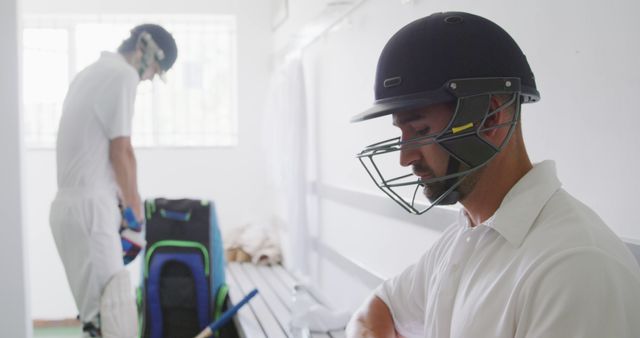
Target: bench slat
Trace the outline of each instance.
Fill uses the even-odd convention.
[[[265,279],[258,270],[256,265],[250,264],[243,264],[242,266],[245,272],[257,288],[259,288],[260,292],[264,297],[271,312],[276,318],[287,335],[291,337],[291,333],[289,329],[291,318],[291,314],[290,309],[285,306],[283,300],[276,293],[275,289],[266,278]],[[279,284],[275,286],[281,288]]]
[[[258,319],[253,312],[250,306],[243,306],[233,318],[236,327],[239,335],[242,337],[250,338],[257,337],[266,337]],[[242,298],[244,293],[249,291],[243,291],[236,280],[233,272],[227,266],[226,281],[229,287],[229,297],[232,304],[237,304]]]
[[[285,285],[287,289],[292,290],[296,284],[297,283],[294,277],[286,270],[280,265],[277,265],[272,267],[273,270],[275,274]]]
[[[256,286],[260,291],[259,296],[250,302],[251,313],[264,333],[260,332],[260,336],[275,337],[284,337],[291,336],[289,328],[293,299],[292,295],[294,287],[297,283],[295,277],[280,265],[270,266],[255,265],[248,263],[229,263],[227,269],[234,278],[237,290],[242,290],[242,293],[247,293]],[[326,333],[316,332],[311,333],[311,338],[345,338],[345,331],[335,331]],[[231,300],[239,301],[241,295],[236,298]],[[243,322],[238,325],[245,325]],[[253,337],[251,334],[246,337]]]
[[[288,287],[281,279],[277,277],[273,267],[262,266],[258,266],[257,270],[260,274],[271,286],[289,312],[291,312],[293,299],[292,298],[293,289]]]
[[[285,286],[285,290],[290,290],[287,292],[293,292],[294,287],[297,283],[295,278],[290,272],[285,269],[280,265],[273,267],[270,269],[275,277]],[[311,335],[312,338],[331,338],[331,336],[327,333],[316,332],[312,332]],[[292,302],[292,297],[288,297],[290,306]],[[315,300],[320,304],[323,304],[317,299]]]
[[[346,336],[346,335],[345,331],[333,331],[329,332],[330,337],[335,338],[345,338]]]
[[[296,279],[290,272],[285,269],[280,265],[273,267],[274,272],[281,281],[285,284],[288,289],[293,290],[296,283],[297,285]],[[322,298],[322,295],[316,295],[315,293],[311,293],[311,297],[319,304],[330,308],[329,304],[327,300]]]
[[[287,336],[283,329],[267,305],[265,297],[262,293],[262,290],[258,290],[261,292],[249,303],[266,334],[270,338],[275,338],[279,337],[286,338]],[[241,264],[230,263],[228,269],[233,273],[240,288],[246,293],[255,287],[255,286],[242,269]]]

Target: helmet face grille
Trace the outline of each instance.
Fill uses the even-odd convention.
[[[455,79],[449,82],[448,86],[457,98],[455,109],[446,127],[432,134],[405,140],[396,138],[370,145],[356,156],[377,187],[404,209],[413,214],[422,214],[436,205],[453,204],[457,202],[461,195],[457,189],[465,178],[484,166],[506,146],[519,119],[520,108],[520,81],[516,78],[497,79],[493,78],[481,79]],[[426,146],[437,146],[448,155],[448,166],[446,174],[422,181],[407,168],[401,168],[396,164],[400,151],[421,148]],[[486,122],[489,117],[512,106],[514,113],[511,121],[487,127]],[[483,137],[487,131],[507,127],[506,137],[498,144],[492,144]],[[507,96],[511,98],[498,107],[492,109],[490,103],[493,95]],[[424,197],[420,190],[429,191]]]

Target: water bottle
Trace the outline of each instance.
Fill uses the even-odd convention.
[[[311,338],[307,316],[308,312],[316,302],[311,295],[307,287],[303,285],[295,285],[293,292],[292,313],[290,325],[290,331],[293,338]]]

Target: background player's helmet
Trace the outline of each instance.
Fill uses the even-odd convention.
[[[138,71],[141,76],[150,65],[153,61],[157,62],[161,69],[160,77],[164,79],[164,73],[170,69],[177,59],[178,51],[176,42],[172,35],[165,29],[161,26],[156,24],[142,24],[135,27],[131,30],[129,38],[123,41],[118,50],[120,53],[129,52],[139,49],[144,53]]]

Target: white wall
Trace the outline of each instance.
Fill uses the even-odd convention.
[[[19,22],[18,18],[19,8],[17,0],[0,1],[0,45],[4,47],[0,57],[0,99],[2,103],[0,110],[1,121],[0,128],[0,212],[2,218],[0,225],[0,271],[2,271],[2,281],[0,289],[0,328],[3,337],[31,337],[32,333],[30,322],[27,276],[27,257],[25,248],[23,210],[22,172],[23,148],[21,137],[20,102],[21,93],[19,75]]]
[[[271,48],[271,27],[269,2],[248,0],[236,1],[217,1],[195,0],[174,1],[76,0],[53,1],[43,0],[24,0],[24,14],[79,13],[131,13],[135,14],[208,13],[233,14],[237,15],[239,146],[229,148],[181,149],[137,149],[140,191],[143,197],[183,197],[206,198],[215,200],[221,227],[230,227],[264,218],[270,211],[270,193],[264,182],[263,167],[264,160],[260,152],[260,127],[263,117],[261,113],[270,70],[269,55]],[[29,230],[28,240],[31,259],[31,278],[33,318],[59,318],[74,317],[77,313],[70,294],[48,225],[48,207],[55,194],[55,155],[53,151],[34,150],[26,152],[25,169],[26,222]]]
[[[275,33],[273,38],[272,49],[277,52],[290,45],[298,39],[304,26],[312,22],[319,17],[324,9],[326,4],[329,0],[315,0],[311,1],[299,0],[287,0],[287,17],[280,25],[276,27]]]
[[[640,3],[632,0],[600,2],[542,0],[529,2],[501,0],[486,1],[454,0],[433,2],[417,0],[404,6],[400,0],[365,0],[338,29],[326,34],[303,52],[311,112],[316,120],[318,184],[380,195],[353,156],[365,146],[388,136],[396,136],[387,118],[354,124],[348,122],[350,117],[368,107],[373,99],[373,82],[376,62],[381,49],[393,33],[411,21],[437,11],[460,10],[479,14],[497,22],[511,34],[526,54],[536,77],[542,101],[523,108],[523,125],[526,144],[533,160],[555,159],[559,176],[568,191],[593,208],[619,236],[640,239],[640,227],[631,215],[639,200],[640,144],[636,132],[640,117],[635,98],[640,88],[640,70],[636,60],[640,50],[640,23],[635,17],[640,8]],[[424,227],[396,219],[385,218],[336,202],[329,198],[320,198],[318,235],[320,240],[349,259],[384,277],[388,277],[400,271],[429,247],[440,233],[433,230],[433,222],[446,222],[454,213],[442,213],[442,218],[423,217]],[[347,291],[339,285],[353,285],[353,277],[330,267],[318,270],[326,288],[341,296],[333,297],[339,306],[353,307],[360,301],[352,295],[365,293],[366,286]],[[291,32],[276,31],[275,40],[286,38]],[[321,260],[319,266],[331,264]]]

